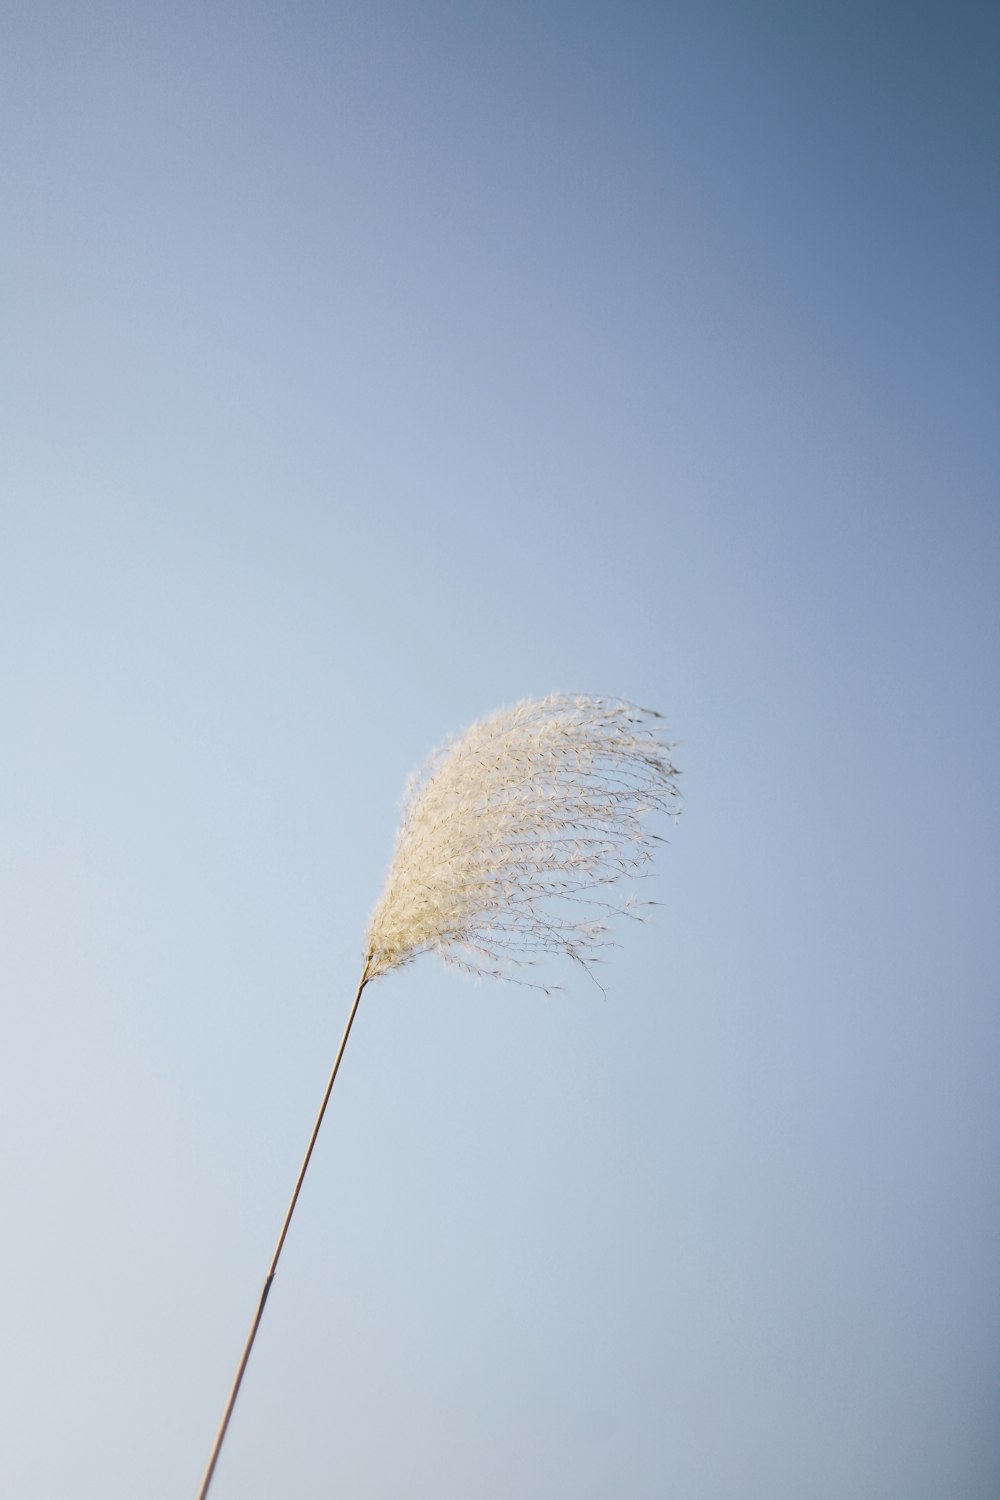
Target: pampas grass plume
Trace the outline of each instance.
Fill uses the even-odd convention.
[[[524,703],[476,723],[433,754],[408,787],[392,863],[366,935],[366,969],[371,980],[432,950],[456,968],[502,978],[548,954],[562,954],[587,965],[607,939],[610,917],[617,913],[639,915],[634,901],[616,907],[602,897],[620,878],[640,875],[651,858],[654,837],[645,821],[651,813],[677,810],[676,768],[653,726],[659,715],[604,697],[556,695]]]

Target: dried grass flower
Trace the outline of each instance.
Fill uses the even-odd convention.
[[[557,695],[525,702],[475,724],[434,754],[409,786],[390,870],[366,934],[364,966],[207,1462],[197,1497],[206,1499],[298,1198],[364,989],[369,982],[431,950],[462,969],[510,978],[510,968],[560,953],[589,966],[607,937],[609,920],[613,914],[640,915],[632,899],[617,907],[604,898],[619,879],[643,875],[657,837],[648,827],[649,814],[678,811],[677,770],[653,723],[660,715],[605,697]]]
[[[366,934],[366,972],[372,979],[433,950],[451,965],[479,975],[513,978],[511,970],[550,954],[563,954],[588,966],[608,939],[609,920],[616,914],[639,916],[640,908],[633,898],[617,906],[605,898],[616,881],[644,874],[657,836],[647,825],[650,814],[678,811],[677,773],[669,746],[655,731],[659,715],[614,698],[558,695],[521,703],[478,722],[436,751],[408,786],[392,862]]]

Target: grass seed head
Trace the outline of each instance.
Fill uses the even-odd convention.
[[[650,814],[678,812],[677,770],[654,725],[659,715],[618,700],[595,696],[556,695],[524,702],[478,722],[435,752],[408,785],[391,865],[364,940],[368,977],[374,978],[435,950],[447,963],[475,974],[512,978],[511,970],[551,954],[563,954],[588,966],[608,940],[609,922],[614,915],[640,916],[633,896],[618,905],[606,898],[612,885],[645,874],[656,836],[647,827]]]

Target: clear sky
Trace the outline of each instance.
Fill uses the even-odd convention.
[[[403,3],[399,0],[9,4],[0,21],[0,914],[1,1490],[19,1500],[193,1497],[359,971],[361,935],[387,865],[404,779],[445,736],[492,709],[556,689],[617,694],[664,711],[683,771],[684,813],[658,863],[655,921],[624,933],[596,988],[571,971],[557,996],[461,980],[428,957],[366,991],[213,1487],[213,1500],[354,1496],[375,1500],[993,1500],[1000,1490],[1000,1013],[998,1009],[998,205],[1000,24],[987,4]]]

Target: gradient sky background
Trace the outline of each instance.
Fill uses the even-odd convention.
[[[0,23],[2,900],[0,1487],[12,1497],[169,1500],[195,1491],[357,978],[362,930],[383,880],[405,778],[444,736],[494,708],[555,689],[610,692],[663,709],[678,743],[686,810],[658,864],[656,921],[624,934],[596,989],[571,971],[559,996],[460,980],[429,958],[366,992],[213,1487],[213,1500],[348,1496],[494,1500],[992,1500],[1000,1490],[1000,1020],[997,982],[999,23],[986,4],[204,3],[12,3]]]

